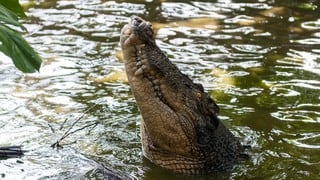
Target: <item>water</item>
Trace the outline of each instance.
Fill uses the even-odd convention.
[[[23,145],[29,152],[21,158],[0,160],[0,178],[9,179],[38,179],[101,178],[101,173],[97,169],[97,163],[122,171],[137,179],[186,179],[186,176],[174,174],[157,167],[142,158],[139,131],[139,113],[128,85],[123,78],[114,77],[110,79],[110,73],[122,74],[123,68],[119,55],[120,48],[118,43],[121,27],[128,22],[129,17],[134,14],[138,15],[153,23],[157,33],[157,42],[160,47],[181,70],[197,82],[203,84],[205,88],[221,107],[221,120],[236,135],[240,138],[242,143],[251,145],[251,159],[240,163],[233,170],[200,177],[195,176],[190,179],[239,179],[252,178],[275,179],[318,179],[320,174],[320,37],[320,4],[316,1],[244,1],[146,1],[64,0],[51,0],[31,1],[23,0],[29,17],[24,23],[29,31],[25,36],[45,61],[39,73],[23,74],[17,71],[9,60],[1,55],[0,66],[0,145]],[[49,147],[82,115],[81,119],[73,128],[74,130],[85,126],[92,125],[69,136],[60,143],[64,148],[56,150]],[[95,80],[105,76],[109,77],[104,83]]]

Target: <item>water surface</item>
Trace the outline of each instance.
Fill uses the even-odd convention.
[[[123,78],[112,77],[103,82],[95,80],[115,73],[122,74],[124,66],[119,55],[119,40],[120,30],[133,14],[140,16],[153,23],[158,45],[180,69],[197,83],[201,83],[221,108],[221,120],[245,144],[251,145],[251,159],[240,163],[233,170],[206,176],[193,176],[192,179],[238,179],[253,178],[276,179],[317,179],[320,174],[320,10],[320,4],[316,1],[250,1],[246,0],[234,1],[153,1],[57,0],[23,1],[29,18],[23,21],[29,32],[25,36],[42,57],[44,62],[39,73],[23,74],[16,69],[9,60],[1,55],[0,64],[0,145],[23,145],[29,152],[21,158],[0,160],[0,178],[9,179],[63,179],[84,177],[89,178],[101,178],[103,174],[96,169],[98,164],[117,169],[137,179],[184,179],[188,177],[169,172],[150,163],[142,157],[139,130],[140,115],[129,87]],[[92,125],[71,135],[61,142],[64,148],[57,150],[50,147],[79,117],[83,117],[73,128],[74,130],[85,126]]]

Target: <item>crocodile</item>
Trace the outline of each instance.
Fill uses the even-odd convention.
[[[245,150],[245,148],[235,136],[226,128],[218,117],[219,109],[218,105],[214,102],[206,92],[201,84],[195,83],[186,75],[181,72],[176,65],[172,63],[156,44],[154,32],[151,23],[137,16],[131,16],[128,24],[124,25],[121,31],[120,42],[125,65],[125,69],[130,87],[133,94],[142,117],[140,128],[141,130],[142,151],[144,156],[152,162],[160,166],[173,171],[186,174],[204,174],[217,171],[232,169],[239,161]]]

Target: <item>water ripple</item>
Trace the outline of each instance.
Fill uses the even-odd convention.
[[[313,21],[303,22],[301,25],[302,27],[307,29],[314,30],[320,29],[320,19],[316,20],[318,21]]]
[[[319,132],[314,132],[316,133],[306,133],[300,134],[301,138],[293,139],[286,138],[283,140],[285,140],[289,143],[294,145],[298,147],[315,149],[319,149],[320,147],[320,136]]]
[[[263,54],[268,53],[275,49],[276,48],[264,48],[258,45],[246,44],[233,44],[232,47],[241,52],[248,53],[256,53]]]
[[[294,121],[310,123],[320,123],[320,119],[319,117],[320,113],[310,110],[295,110],[289,109],[291,110],[283,111],[284,110],[271,113],[271,116],[277,119],[284,121]]]
[[[249,144],[254,147],[248,151],[253,159],[240,163],[238,167],[228,172],[214,174],[217,179],[238,179],[242,177],[268,179],[316,179],[319,175],[319,160],[318,156],[320,115],[319,77],[320,73],[319,22],[318,3],[314,1],[306,3],[298,2],[286,3],[275,1],[259,1],[258,3],[225,1],[210,2],[188,1],[172,2],[164,1],[116,1],[84,0],[34,1],[22,0],[25,4],[32,2],[27,12],[29,19],[23,21],[29,31],[25,36],[45,61],[39,73],[25,75],[17,71],[9,60],[1,54],[0,63],[0,120],[0,145],[24,144],[26,148],[31,150],[32,155],[12,160],[0,160],[1,175],[13,179],[21,179],[29,177],[42,178],[70,179],[80,176],[93,167],[78,154],[84,154],[107,166],[113,167],[143,179],[164,179],[168,176],[156,167],[143,163],[139,138],[139,113],[128,84],[120,82],[110,82],[98,83],[91,80],[115,71],[123,72],[123,65],[118,59],[120,29],[128,20],[131,15],[140,15],[152,22],[154,26],[158,45],[180,69],[198,83],[202,83],[205,88],[221,107],[221,119],[244,144]],[[65,140],[65,148],[58,151],[49,148],[50,143],[63,133],[64,129],[60,130],[62,122],[67,127],[89,107],[95,106],[77,125],[77,129],[92,122],[99,123],[96,127],[79,132]],[[213,177],[201,176],[202,180]],[[311,5],[314,9],[305,8]]]
[[[294,86],[296,87],[300,87],[309,89],[318,90],[320,89],[320,81],[314,80],[310,80],[294,79],[290,79],[292,80],[284,81],[264,81],[265,84],[269,86],[276,91],[280,90],[284,90],[287,89],[287,91],[291,91],[293,92],[295,91],[290,88]],[[287,88],[280,88],[282,87],[289,87]],[[295,92],[294,94],[296,94]]]
[[[193,17],[191,18],[200,17],[208,17],[223,18],[224,16],[218,14],[214,11],[210,10],[211,11],[204,11],[197,7],[186,3],[179,3],[163,2],[162,5],[163,11],[161,12],[162,16],[167,17],[165,18],[175,17],[184,18],[188,18]],[[199,5],[199,3],[195,3],[198,5]]]
[[[288,53],[288,57],[278,60],[279,64],[291,65],[293,66],[284,66],[278,65],[277,67],[282,68],[289,69],[287,68],[299,69],[303,69],[303,70],[318,74],[320,74],[320,65],[318,61],[319,61],[320,55],[310,52],[294,50],[291,49]]]

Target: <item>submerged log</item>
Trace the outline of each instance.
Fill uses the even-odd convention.
[[[0,147],[0,158],[4,158],[4,159],[8,158],[12,158],[21,157],[26,152],[28,151],[22,150],[22,146],[18,145],[20,146],[4,146]]]

